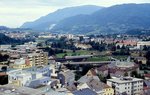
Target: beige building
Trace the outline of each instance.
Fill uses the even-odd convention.
[[[138,49],[142,49],[144,45],[145,46],[150,46],[150,41],[142,41],[137,43],[137,47]]]
[[[108,79],[107,81],[107,85],[108,85],[115,89],[115,95],[119,95],[123,93],[127,93],[127,95],[143,95],[143,80],[138,78],[126,77],[121,77],[123,78],[118,78]]]
[[[29,61],[34,65],[32,66],[41,65],[47,65],[48,63],[48,53],[44,52],[39,52],[41,53],[34,53],[28,54]]]
[[[27,59],[19,58],[21,59],[16,59],[14,62],[14,64],[11,64],[11,67],[15,69],[24,69],[32,67],[32,65],[28,59]]]

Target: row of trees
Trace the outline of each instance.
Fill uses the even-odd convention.
[[[4,55],[0,54],[0,62],[7,61],[9,57],[9,55]]]
[[[67,52],[61,49],[54,49],[47,47],[46,48],[42,48],[44,52],[48,52],[49,57],[50,56],[55,55],[59,53],[65,53]]]
[[[145,56],[147,60],[147,65],[150,66],[150,50],[148,51],[147,52]]]
[[[104,43],[100,43],[102,44],[94,42],[89,42],[89,43],[92,47],[92,49],[100,51],[102,51],[106,50],[106,44]]]

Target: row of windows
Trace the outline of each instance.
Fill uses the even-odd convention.
[[[109,93],[107,94],[103,94],[106,95],[113,95],[113,93]]]

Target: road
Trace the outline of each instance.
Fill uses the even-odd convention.
[[[77,63],[78,65],[85,64],[110,64],[111,62],[115,62],[113,61],[99,61],[95,62],[71,62],[61,63],[65,65],[66,64],[76,65]]]

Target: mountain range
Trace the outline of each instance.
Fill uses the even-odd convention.
[[[88,15],[93,13],[103,8],[103,7],[96,6],[92,5],[86,5],[84,6],[70,7],[62,9],[60,9],[54,12],[40,18],[32,22],[27,22],[22,25],[21,28],[30,28],[36,30],[50,30],[52,28],[58,23],[62,20],[66,18],[75,16],[83,14],[84,15]]]
[[[121,5],[117,5],[106,8],[102,7],[94,6],[84,6],[67,8],[59,10],[56,11],[56,12],[48,14],[47,16],[42,17],[39,19],[35,21],[23,24],[21,27],[26,28],[31,28],[37,30],[49,31],[53,32],[62,33],[84,34],[93,34],[98,33],[96,34],[103,33],[123,33],[129,30],[136,29],[150,29],[150,4],[123,4]]]

